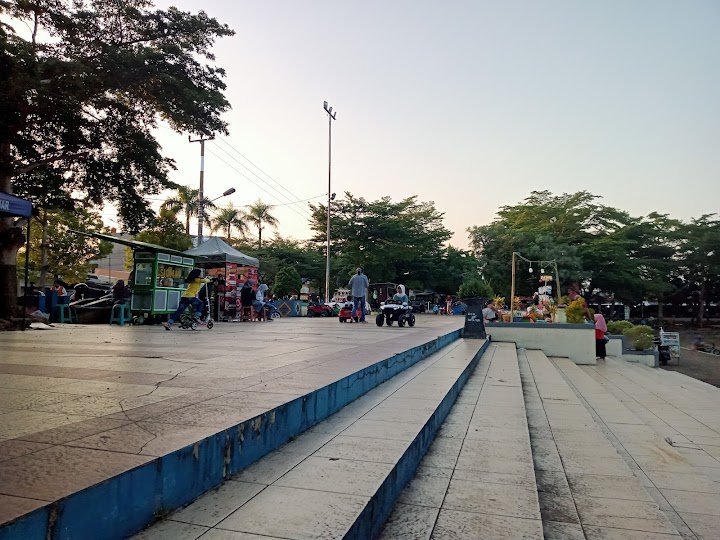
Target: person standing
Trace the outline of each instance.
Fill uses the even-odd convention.
[[[606,356],[606,339],[605,335],[607,332],[607,325],[603,315],[601,314],[594,314],[595,328],[596,350],[596,357],[604,360]]]
[[[359,322],[366,323],[365,316],[365,301],[369,285],[369,281],[367,277],[363,272],[362,266],[356,269],[356,274],[352,276],[348,283],[348,288],[350,289],[353,300],[353,315],[357,314],[358,307],[362,310],[360,316]]]

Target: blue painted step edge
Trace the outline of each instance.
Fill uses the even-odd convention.
[[[391,513],[396,500],[406,485],[415,475],[418,466],[435,438],[437,432],[449,413],[466,382],[477,366],[481,357],[491,342],[487,339],[466,367],[438,406],[434,413],[408,448],[375,494],[360,514],[344,537],[345,540],[365,540],[377,537],[382,530],[385,522]]]
[[[68,540],[123,539],[137,532],[176,509],[186,505],[299,434],[333,414],[357,398],[411,366],[460,338],[461,330],[456,330],[404,351],[251,419],[195,443],[33,511],[1,526],[0,540]]]

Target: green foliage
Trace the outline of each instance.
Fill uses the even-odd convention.
[[[679,222],[664,215],[653,213],[644,218],[634,218],[625,212],[597,203],[598,196],[582,191],[571,194],[554,195],[547,191],[534,191],[519,205],[501,207],[493,224],[468,228],[472,246],[478,254],[481,272],[496,289],[507,287],[502,293],[509,292],[510,282],[508,269],[513,251],[520,251],[524,257],[534,260],[557,260],[560,276],[561,293],[575,283],[584,283],[584,294],[591,299],[597,292],[612,293],[616,299],[631,302],[649,297],[660,298],[672,291],[671,278],[677,263],[673,257],[678,239]],[[518,263],[517,294],[529,296],[537,287],[537,275],[528,273],[526,263]]]
[[[301,277],[297,270],[292,266],[284,266],[278,270],[273,283],[273,291],[277,296],[282,297],[292,294],[299,293],[302,284]]]
[[[630,341],[631,345],[634,350],[641,351],[651,349],[653,345],[653,331],[651,327],[644,325],[637,325],[623,331],[623,335],[627,337]]]
[[[200,210],[200,204],[199,189],[194,189],[182,185],[176,187],[177,194],[164,201],[160,210],[167,209],[175,215],[183,214],[185,221],[185,234],[190,235],[190,221],[193,216],[197,217]],[[205,222],[211,221],[210,217],[207,210],[215,208],[215,204],[207,197],[203,197],[203,202],[202,206],[203,212],[203,218]]]
[[[620,320],[618,321],[611,321],[607,322],[608,333],[615,335],[622,335],[626,329],[632,328],[634,325],[630,321],[624,320]]]
[[[180,251],[184,251],[190,248],[192,244],[190,237],[186,234],[183,226],[169,209],[161,209],[159,215],[155,217],[151,226],[134,237],[135,240],[150,243]]]
[[[475,297],[481,297],[492,298],[494,294],[489,284],[480,278],[473,277],[463,281],[458,291],[458,296],[463,299]]]
[[[85,232],[104,232],[102,222],[99,213],[90,210],[79,208],[73,212],[63,211],[44,212],[32,221],[30,249],[30,280],[38,282],[42,269],[41,249],[43,234],[43,227],[47,227],[47,246],[46,287],[51,284],[55,275],[69,283],[84,282],[87,275],[92,269],[91,261],[107,256],[112,250],[113,244],[70,232],[69,229]],[[24,274],[24,267],[20,265],[18,269],[18,275]]]
[[[198,134],[227,133],[226,122],[220,117],[230,106],[224,96],[224,70],[211,64],[214,60],[211,49],[217,37],[233,35],[233,31],[205,13],[191,14],[174,8],[155,10],[147,0],[89,1],[0,1],[0,141],[0,190],[32,199],[36,206],[50,211],[74,209],[78,204],[92,207],[114,202],[127,231],[137,232],[153,218],[145,197],[174,186],[167,177],[175,162],[163,156],[154,134],[160,121],[179,132]],[[0,219],[0,254],[6,265],[13,266],[22,238],[12,220]],[[0,317],[12,313],[16,302],[14,283],[0,285]]]
[[[219,209],[212,221],[212,231],[215,232],[219,230],[224,232],[228,241],[231,241],[232,229],[237,229],[243,239],[248,230],[248,226],[245,220],[245,213],[240,209],[236,208],[230,203],[227,207]]]
[[[588,309],[583,297],[578,297],[567,305],[566,311],[567,323],[579,324],[584,323],[588,314]]]
[[[433,288],[436,282],[443,282],[442,286],[447,289],[453,287],[462,274],[454,276],[453,280],[446,280],[446,272],[442,265],[449,261],[455,269],[465,272],[476,265],[458,250],[448,251],[443,245],[451,237],[451,233],[442,223],[443,214],[437,211],[433,202],[420,202],[415,195],[396,202],[387,197],[372,202],[345,192],[344,198],[333,201],[331,209],[331,243],[333,287],[345,285],[357,266],[362,266],[371,281],[375,283],[384,282],[402,283],[413,289]],[[311,225],[314,235],[311,240],[318,251],[323,250],[326,242],[327,207],[311,205],[312,215]]]
[[[324,283],[325,267],[325,255],[303,242],[292,239],[275,238],[271,241],[263,243],[262,250],[244,241],[233,242],[234,247],[247,254],[257,258],[261,261],[260,273],[263,280],[272,282],[280,268],[284,266],[291,266],[295,268],[303,279],[310,280],[317,284]]]
[[[251,205],[247,205],[248,210],[245,219],[256,227],[258,231],[258,249],[262,249],[262,232],[266,226],[277,228],[278,220],[270,213],[274,206],[265,203],[260,200]]]

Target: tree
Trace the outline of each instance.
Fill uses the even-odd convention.
[[[162,207],[168,209],[176,215],[182,213],[185,219],[185,233],[190,235],[190,221],[192,216],[198,216],[200,208],[199,190],[190,188],[187,186],[176,186],[177,195],[168,199],[163,202]],[[208,222],[212,221],[207,210],[215,207],[214,203],[206,197],[203,197],[203,220]]]
[[[460,286],[458,292],[459,298],[467,299],[475,297],[479,297],[492,298],[494,294],[492,289],[488,283],[478,277],[467,277]]]
[[[74,230],[88,233],[105,231],[99,213],[89,210],[81,209],[74,212],[62,211],[42,212],[41,216],[33,218],[33,225],[31,229],[29,269],[32,282],[36,281],[42,287],[51,283],[54,275],[69,283],[83,282],[92,268],[91,261],[105,257],[112,252],[112,244],[69,231]],[[24,274],[24,268],[18,267],[18,274]],[[46,274],[50,279],[44,278]],[[20,252],[24,253],[24,247]]]
[[[292,239],[285,239],[277,237],[272,240],[264,243],[262,249],[243,242],[234,242],[233,245],[240,250],[261,260],[261,273],[263,280],[272,281],[280,269],[285,266],[291,266],[295,268],[303,279],[311,280],[317,283],[322,283],[324,279],[325,265],[325,259],[324,254],[305,242]]]
[[[695,290],[697,297],[695,320],[699,326],[703,325],[705,314],[705,307],[709,296],[713,291],[716,295],[720,291],[716,290],[720,281],[720,221],[715,214],[707,214],[695,219],[680,228],[683,239],[679,248],[679,268],[683,281]]]
[[[221,208],[216,215],[211,221],[212,225],[212,231],[215,232],[219,230],[225,232],[227,240],[231,240],[231,234],[233,228],[237,229],[243,238],[247,232],[248,227],[245,221],[245,214],[241,209],[235,208],[231,203],[225,208]]]
[[[361,265],[372,282],[391,282],[402,283],[411,288],[430,286],[438,272],[438,266],[445,251],[444,243],[450,238],[451,232],[442,225],[443,214],[436,210],[433,202],[419,202],[416,195],[394,203],[388,196],[373,202],[345,193],[345,197],[332,202],[331,213],[331,248],[333,274],[338,285],[346,284],[354,269]],[[311,205],[312,217],[310,225],[315,234],[311,240],[318,250],[322,250],[326,242],[327,207]]]
[[[273,205],[269,205],[258,199],[253,205],[247,205],[248,211],[246,215],[246,219],[257,227],[258,233],[258,249],[262,248],[262,230],[265,228],[264,225],[268,225],[273,228],[277,228],[279,221],[269,213],[274,207]]]
[[[13,23],[0,23],[0,161],[0,190],[26,197],[49,211],[114,202],[127,229],[134,232],[147,223],[152,216],[144,197],[173,186],[167,176],[175,163],[162,155],[152,131],[161,119],[173,129],[200,135],[215,132],[227,133],[226,124],[219,116],[230,107],[224,96],[223,70],[203,62],[215,60],[210,50],[217,37],[232,35],[232,31],[203,12],[193,15],[174,8],[153,11],[147,0],[90,0],[73,2],[1,0],[0,17]],[[16,253],[23,242],[22,231],[10,218],[0,220],[0,317],[11,315],[16,311]],[[28,36],[22,36],[14,27],[31,29]],[[40,36],[51,36],[46,42]]]
[[[186,234],[182,224],[177,219],[173,213],[168,209],[161,208],[159,214],[153,221],[149,228],[135,235],[135,240],[153,244],[180,251],[184,251],[188,249],[192,246],[192,242],[188,234]]]
[[[282,298],[293,293],[299,293],[302,284],[301,277],[297,270],[292,266],[285,266],[280,268],[275,276],[273,287],[273,293]]]

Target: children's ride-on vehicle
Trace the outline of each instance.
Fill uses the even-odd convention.
[[[376,318],[376,322],[377,326],[382,326],[385,322],[389,327],[396,321],[400,327],[404,327],[406,322],[412,328],[415,324],[415,317],[412,311],[412,307],[405,303],[401,304],[391,303],[381,304],[380,310]]]
[[[338,316],[340,323],[349,322],[359,322],[360,318],[360,306],[357,311],[353,317],[353,302],[346,302],[339,311]]]

